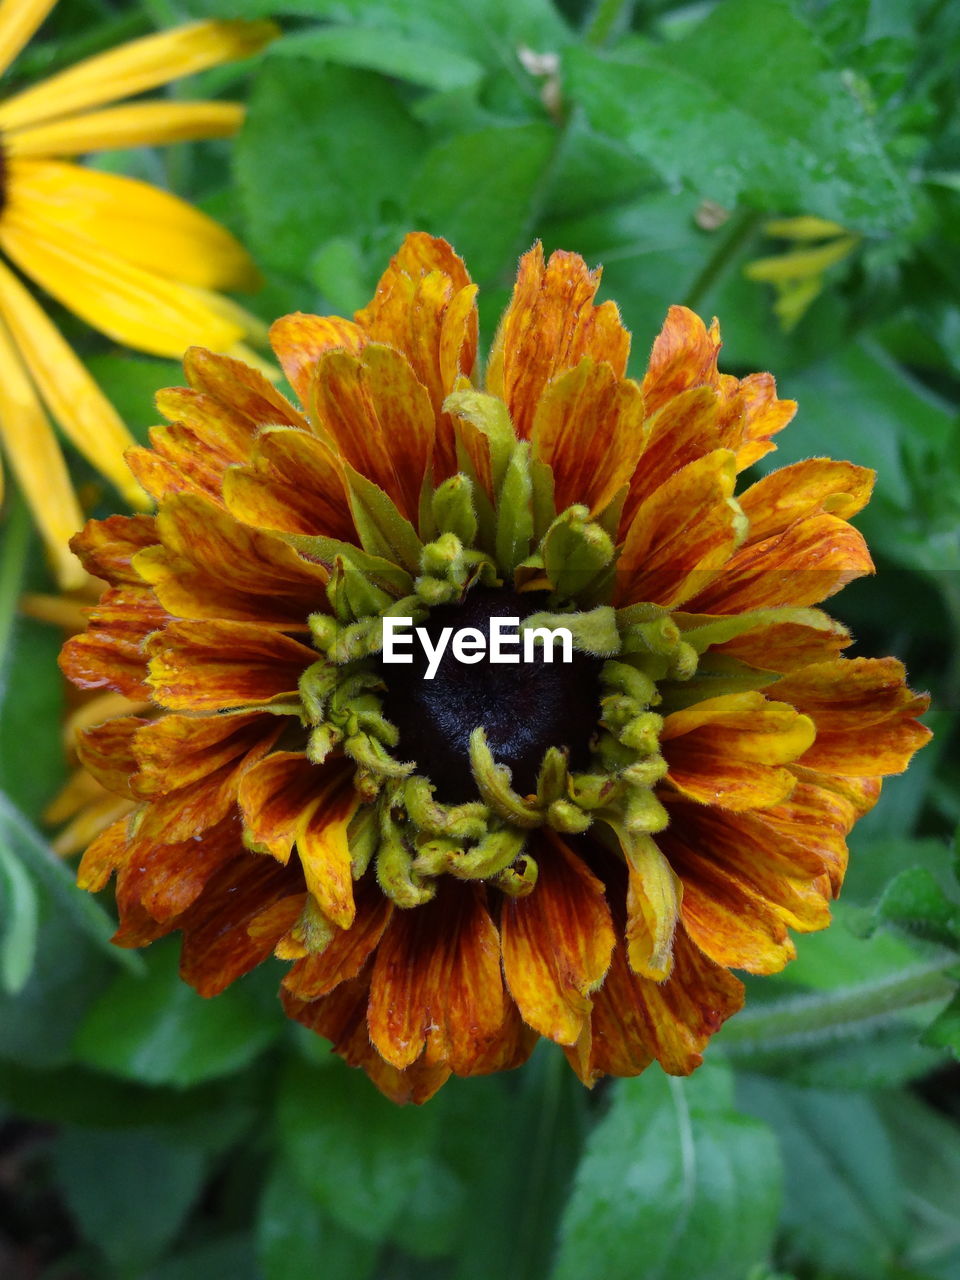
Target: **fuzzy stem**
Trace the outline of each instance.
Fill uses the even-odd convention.
[[[948,999],[956,989],[956,981],[947,976],[949,971],[958,967],[956,954],[945,954],[903,972],[885,975],[852,988],[798,995],[755,1006],[742,1012],[724,1028],[717,1041],[735,1057],[813,1045],[866,1030],[900,1012],[935,1001]]]

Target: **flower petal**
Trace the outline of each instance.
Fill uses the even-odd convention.
[[[733,495],[735,483],[735,459],[732,451],[720,449],[692,462],[673,474],[640,506],[628,530],[617,568],[617,603],[627,604],[639,601],[668,605],[681,604],[730,561],[746,527]]]
[[[669,766],[668,781],[683,794],[702,802],[736,810],[764,808],[788,797],[795,784],[793,773],[782,766],[799,758],[814,740],[814,723],[784,702],[768,701],[760,692],[752,691],[710,698],[666,717],[661,734],[662,749]]]
[[[272,22],[211,21],[188,24],[139,39],[86,59],[7,99],[0,107],[0,128],[7,130],[55,117],[66,116],[101,104],[133,96],[169,82],[219,64],[254,54],[279,33]],[[36,9],[36,0],[31,0],[31,9]]]
[[[7,0],[0,7],[0,74],[6,71],[13,61],[39,28],[58,0]]]
[[[161,507],[157,517],[158,538],[162,544],[138,554],[134,567],[153,586],[158,599],[171,614],[184,618],[222,618],[293,629],[306,629],[309,614],[326,606],[325,586],[329,577],[325,568],[304,558],[275,535],[245,526],[207,499],[190,493],[171,494]]]
[[[559,512],[577,503],[587,504],[594,515],[604,509],[633,474],[634,464],[642,444],[643,402],[637,383],[618,378],[609,364],[598,364],[585,357],[576,367],[560,375],[547,385],[535,411],[531,435],[535,456],[547,463],[553,471],[556,508]]]
[[[105,591],[99,603],[90,613],[87,631],[68,640],[60,656],[60,666],[67,678],[84,690],[111,689],[135,701],[150,701],[150,690],[146,682],[146,659],[144,648],[145,638],[165,624],[169,616],[159,605],[150,589],[125,585]]]
[[[631,338],[621,324],[616,304],[608,301],[597,307],[593,301],[600,283],[600,270],[589,272],[581,256],[557,250],[545,265],[540,243],[521,258],[512,298],[502,318],[489,356],[486,389],[506,401],[520,439],[530,436],[538,403],[549,381],[576,367],[585,355],[597,362],[608,362],[617,378],[624,377]]]
[[[173,710],[216,711],[253,704],[262,704],[284,695],[296,696],[300,674],[316,658],[313,650],[269,628],[234,621],[187,621],[170,623],[147,642],[146,653],[149,660],[148,687],[154,701]]]
[[[323,535],[345,541],[357,541],[357,536],[350,513],[341,467],[335,454],[319,439],[301,430],[279,427],[264,432],[255,443],[249,464],[230,468],[223,478],[223,498],[228,510],[238,520],[265,529],[310,535]]]
[[[436,898],[425,906],[395,914],[379,946],[373,970],[367,1020],[371,1041],[386,1060],[399,1069],[407,1068],[422,1055],[425,1065],[447,1065],[458,1075],[482,1073],[489,1055],[496,1050],[507,1015],[507,1000],[501,975],[499,937],[486,907],[484,890],[479,886],[442,883]]]
[[[134,516],[114,515],[102,520],[91,520],[71,540],[70,546],[88,573],[105,580],[115,586],[128,585],[142,587],[143,581],[132,565],[131,560],[141,550],[158,542],[155,519],[152,515],[139,514]]]
[[[155,355],[179,358],[191,341],[202,340],[211,347],[228,348],[245,336],[244,328],[226,319],[202,302],[195,289],[147,270],[75,232],[66,221],[48,226],[17,206],[17,187],[12,187],[0,227],[0,246],[21,270],[65,306],[112,339]]]
[[[366,344],[365,334],[357,324],[337,317],[323,317],[297,312],[276,320],[270,328],[270,342],[287,378],[303,405],[309,406],[317,363],[321,356],[331,351],[342,350],[354,355],[358,354]]]
[[[311,1001],[327,994],[341,983],[356,977],[379,944],[394,911],[393,903],[380,890],[373,876],[367,876],[355,887],[356,913],[352,926],[336,932],[328,945],[321,953],[306,956],[295,963],[283,980],[284,989],[300,1000]]]
[[[421,488],[432,459],[435,428],[434,414],[426,388],[419,382],[405,356],[392,348],[370,343],[355,355],[345,351],[332,351],[322,356],[316,365],[312,401],[317,428],[335,444],[338,454],[354,468],[385,491],[412,522],[418,519]]]
[[[739,502],[750,523],[747,543],[753,543],[781,533],[797,520],[819,511],[823,511],[846,520],[858,512],[869,500],[875,479],[875,472],[849,463],[815,457],[771,472],[740,495]]]
[[[914,695],[906,685],[904,665],[895,659],[838,658],[801,668],[776,683],[774,694],[811,717],[817,726],[816,740],[801,760],[805,767],[853,776],[871,777],[904,772],[913,754],[932,736],[929,730],[914,719],[929,708],[929,695]]]
[[[862,535],[844,520],[829,514],[816,514],[796,521],[780,534],[743,547],[730,560],[721,574],[717,575],[685,603],[690,611],[728,613],[782,606],[800,607],[817,604],[857,578],[874,572],[874,567]]]
[[[253,289],[260,283],[259,273],[246,250],[227,230],[186,201],[141,180],[58,160],[11,159],[6,176],[18,216],[36,228],[45,239],[55,240],[66,227],[72,238],[88,241],[107,253],[164,278],[205,289]]]
[[[150,145],[164,145],[179,141],[230,136],[236,133],[243,123],[244,107],[238,103],[215,101],[177,101],[167,98],[159,101],[129,103],[64,119],[57,119],[9,132],[5,135],[5,145],[10,156],[41,158],[87,154],[92,152]]]
[[[602,983],[614,945],[613,928],[601,883],[559,837],[546,830],[539,860],[539,875],[534,890],[525,898],[505,900],[501,922],[503,966],[507,984],[525,1022],[539,1033],[564,1045],[576,1043],[591,1007],[590,995]]]

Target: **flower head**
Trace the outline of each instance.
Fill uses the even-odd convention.
[[[718,372],[719,330],[673,307],[640,384],[625,377],[629,339],[613,303],[594,304],[599,280],[575,254],[525,254],[480,387],[476,383],[476,288],[446,242],[411,234],[355,320],[295,314],[276,323],[271,338],[300,408],[240,362],[193,349],[184,363],[189,387],[162,392],[157,404],[170,421],[128,459],[159,513],[91,522],[73,544],[89,570],[110,582],[85,634],[67,643],[62,666],[74,682],[154,704],[162,714],[113,719],[80,734],[80,757],[103,784],[137,804],[87,849],[79,882],[96,891],[117,871],[118,944],[133,947],[181,930],[184,979],[211,995],[272,954],[292,962],[281,991],[287,1013],[321,1033],[393,1098],[423,1101],[448,1078],[518,1065],[540,1035],[560,1043],[581,1079],[637,1073],[656,1058],[672,1074],[693,1071],[710,1036],[742,1002],[742,983],[729,971],[776,972],[795,954],[789,932],[822,929],[845,871],[847,832],[928,735],[915,719],[928,701],[907,691],[899,662],[841,657],[848,631],[813,605],[873,568],[862,537],[847,521],[868,499],[873,475],[854,465],[812,458],[738,490],[737,474],[766,453],[795,410],[765,373],[740,380]],[[525,632],[567,631],[572,661],[490,664],[475,639],[513,617]],[[429,671],[423,652],[391,664],[387,650],[402,617],[435,654],[447,629],[473,639]]]
[[[112,406],[17,274],[21,273],[92,326],[117,341],[152,354],[177,357],[197,339],[216,349],[229,350],[248,334],[249,317],[217,291],[255,285],[257,272],[245,251],[221,226],[174,196],[133,179],[85,167],[65,158],[106,149],[228,135],[242,122],[242,107],[226,102],[122,101],[186,75],[254,52],[275,34],[271,23],[201,22],[138,40],[86,60],[0,102],[0,439],[43,536],[62,586],[80,586],[82,574],[66,543],[82,516],[48,417],[133,506],[145,506],[144,496],[123,465],[123,450],[134,442]],[[0,0],[0,74],[6,71],[57,0]]]

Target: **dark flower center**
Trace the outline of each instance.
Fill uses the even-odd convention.
[[[563,663],[559,645],[550,664],[545,661],[540,647],[533,662],[524,662],[522,645],[511,649],[522,659],[516,664],[492,664],[488,652],[472,666],[458,661],[449,642],[432,681],[424,678],[428,665],[423,646],[415,640],[405,651],[413,653],[413,665],[379,664],[388,691],[383,696],[384,713],[400,732],[396,758],[416,761],[417,771],[435,784],[437,800],[450,805],[478,798],[469,762],[469,735],[481,725],[495,759],[512,770],[514,790],[524,795],[535,791],[538,772],[545,752],[551,745],[568,749],[570,769],[583,770],[589,766],[589,742],[599,716],[601,660],[575,650],[572,663]],[[547,594],[473,589],[461,604],[433,608],[424,628],[435,646],[444,628],[475,628],[487,637],[491,618],[513,617],[522,620],[546,608]]]

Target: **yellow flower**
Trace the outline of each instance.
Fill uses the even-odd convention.
[[[0,440],[41,531],[61,586],[79,586],[86,577],[66,544],[82,515],[49,419],[133,505],[145,506],[144,492],[131,480],[121,455],[133,441],[114,409],[23,283],[20,273],[109,338],[154,355],[177,357],[197,338],[218,350],[233,348],[248,332],[248,317],[216,291],[256,285],[256,269],[242,246],[218,224],[174,196],[133,179],[90,169],[64,159],[95,151],[233,134],[242,122],[242,106],[226,102],[123,101],[178,78],[256,51],[276,33],[270,22],[201,22],[140,39],[83,61],[0,102]],[[0,74],[7,70],[57,0],[0,0]]]

